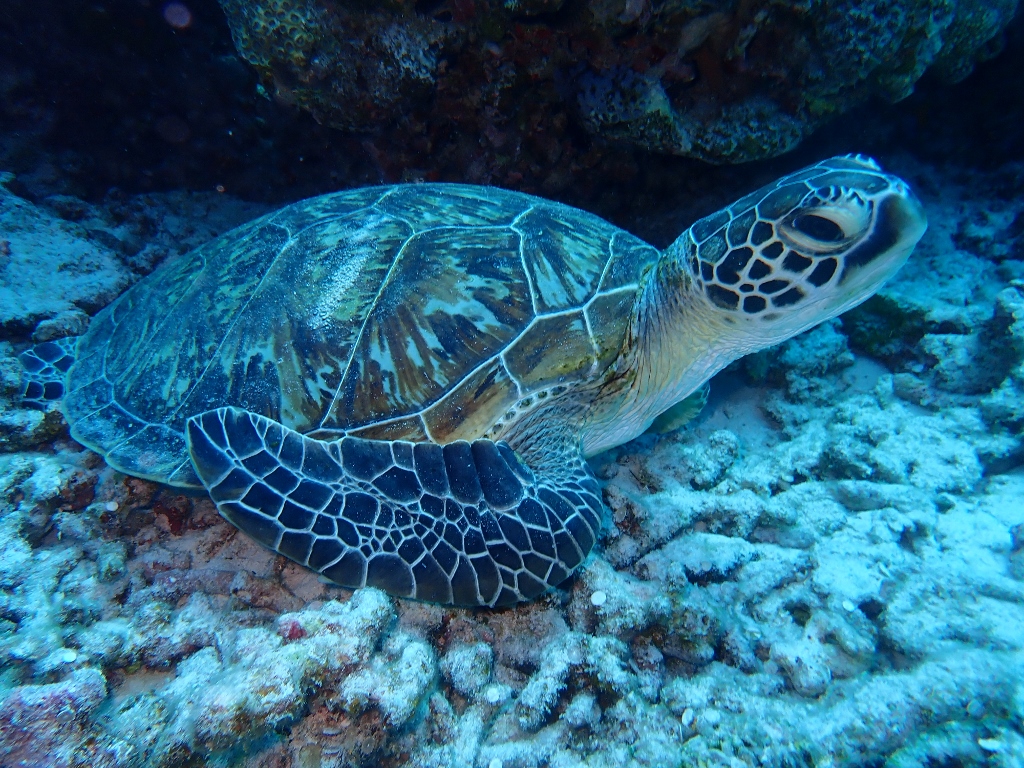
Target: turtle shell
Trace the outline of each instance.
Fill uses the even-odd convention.
[[[229,404],[261,414],[303,433],[326,438],[342,434],[443,443],[485,435],[517,400],[556,386],[572,386],[599,376],[618,355],[641,273],[660,253],[653,247],[589,213],[520,193],[467,185],[423,184],[349,190],[296,203],[245,225],[181,257],[170,260],[102,311],[79,342],[75,366],[69,371],[64,409],[76,439],[106,456],[111,465],[127,473],[185,487],[201,487],[188,459],[183,432],[187,417]]]

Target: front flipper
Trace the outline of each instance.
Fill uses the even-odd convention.
[[[78,337],[69,337],[37,344],[21,353],[18,358],[22,365],[22,401],[27,406],[44,409],[51,403],[61,399],[65,392],[64,378],[73,363]]]
[[[596,540],[603,512],[596,480],[576,450],[548,454],[535,475],[505,443],[487,440],[459,441],[444,445],[343,437],[330,443],[307,437],[264,417],[236,408],[223,408],[188,419],[187,441],[195,469],[224,517],[261,543],[345,587],[376,586],[396,596],[464,606],[499,606],[532,599],[565,579],[586,557]]]

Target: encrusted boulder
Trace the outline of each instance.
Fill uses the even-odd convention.
[[[265,91],[283,103],[298,105],[328,125],[369,134],[365,145],[384,168],[419,168],[428,179],[451,164],[473,180],[519,184],[524,176],[555,168],[543,180],[551,187],[583,163],[586,150],[573,124],[600,138],[718,163],[740,162],[785,153],[823,122],[874,96],[895,102],[907,96],[929,67],[950,83],[964,79],[977,62],[999,51],[1002,31],[1014,14],[1018,0],[877,0],[666,2],[659,0],[418,0],[403,0],[377,5],[344,0],[220,0],[239,54],[259,71]]]

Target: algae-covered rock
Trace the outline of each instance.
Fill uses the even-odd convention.
[[[95,312],[115,298],[131,282],[131,275],[116,252],[89,238],[86,230],[77,223],[65,221],[11,193],[0,182],[0,328],[7,334],[28,334],[41,321],[53,319],[80,311]],[[80,323],[68,329],[77,330]]]
[[[729,164],[788,152],[823,122],[874,96],[895,102],[907,96],[930,66],[949,82],[963,80],[977,62],[998,52],[1001,33],[1015,12],[1017,1],[937,0],[790,2],[653,3],[642,0],[595,0],[570,6],[551,1],[474,3],[454,0],[426,3],[403,0],[378,6],[318,0],[219,0],[239,52],[259,73],[265,90],[282,103],[298,105],[331,126],[373,134],[373,149],[383,167],[393,163],[392,150],[405,157],[400,167],[435,169],[469,150],[457,136],[473,137],[477,175],[525,174],[539,161],[551,170],[544,182],[554,188],[577,152],[568,121],[576,121],[595,137],[623,141],[647,149]]]

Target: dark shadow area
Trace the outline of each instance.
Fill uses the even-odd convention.
[[[96,201],[114,187],[129,193],[166,189],[219,190],[248,199],[281,203],[340,188],[401,180],[378,156],[367,137],[329,129],[291,105],[273,101],[263,93],[251,68],[237,56],[221,10],[214,0],[190,1],[188,26],[166,18],[164,3],[129,0],[19,3],[6,0],[0,20],[0,167],[18,174],[17,191],[30,198],[63,192]],[[855,151],[885,156],[904,151],[927,161],[990,168],[1024,156],[1024,22],[1019,18],[1009,27],[1005,51],[954,87],[926,75],[912,96],[897,104],[869,103],[826,126],[787,156],[740,166],[722,167],[610,145],[596,146],[601,160],[567,188],[542,194],[589,208],[659,244],[668,242],[696,217],[717,209],[741,192],[825,155]],[[442,180],[459,180],[450,166],[439,174]]]

